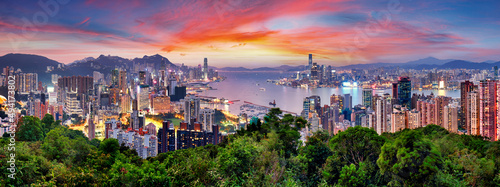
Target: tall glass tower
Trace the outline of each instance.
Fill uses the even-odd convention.
[[[399,104],[400,104],[404,107],[410,108],[411,104],[411,81],[409,77],[399,77],[398,84],[398,96]]]

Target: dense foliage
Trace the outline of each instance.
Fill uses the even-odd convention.
[[[378,135],[374,130],[357,126],[332,136],[322,130],[309,137],[306,142],[301,142],[299,131],[307,125],[307,121],[298,116],[282,115],[279,109],[272,109],[265,119],[248,125],[246,130],[242,130],[228,137],[220,144],[162,153],[155,157],[142,160],[135,151],[121,145],[114,139],[88,141],[82,132],[68,129],[48,115],[41,120],[34,117],[22,117],[16,137],[16,165],[18,170],[15,181],[2,174],[0,182],[6,186],[21,186],[25,185],[40,186],[500,186],[500,142],[485,141],[482,137],[452,134],[437,125],[429,125],[422,128]],[[7,171],[7,161],[9,152],[6,148],[10,140],[7,136],[0,140],[0,169],[4,175]]]

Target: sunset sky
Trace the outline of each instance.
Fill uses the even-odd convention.
[[[477,62],[489,60],[500,61],[500,1],[426,0],[295,0],[290,1],[274,0],[262,0],[195,1],[191,0],[175,1],[160,1],[90,0],[86,1],[68,0],[41,0],[40,2],[57,2],[56,6],[40,6],[39,1],[9,0],[1,0],[0,5],[0,55],[11,53],[25,53],[41,55],[64,63],[68,63],[91,56],[96,58],[101,54],[132,58],[146,55],[161,54],[175,63],[184,63],[191,66],[203,63],[203,58],[207,56],[210,65],[219,67],[234,66],[255,67],[262,66],[297,65],[307,63],[307,54],[312,53],[317,63],[337,66],[361,63],[388,62],[403,62],[424,58],[431,56],[443,59],[463,59]]]

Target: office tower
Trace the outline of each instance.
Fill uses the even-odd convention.
[[[208,78],[208,62],[207,58],[204,58],[204,63],[202,71],[203,73],[203,78],[204,80],[208,80],[209,76]]]
[[[347,109],[352,110],[352,96],[349,94],[345,94],[344,97],[344,102],[343,107],[345,107],[341,110],[343,110]]]
[[[313,113],[321,114],[321,101],[319,96],[312,96],[304,98],[303,105],[303,117],[306,119],[311,118]]]
[[[189,95],[183,100],[180,101],[184,104],[184,120],[185,122],[189,122],[192,120],[190,119],[195,119],[199,116],[200,106],[200,98],[197,97],[193,95]]]
[[[310,79],[313,80],[319,80],[320,75],[319,71],[320,73],[320,67],[316,64],[318,63],[313,63],[310,70],[311,72]]]
[[[494,79],[497,80],[498,80],[498,66],[494,66]]]
[[[138,110],[148,110],[150,107],[149,91],[150,87],[147,85],[138,85],[137,88],[137,100]]]
[[[313,63],[312,60],[312,54],[309,54],[308,67],[308,69],[312,68]]]
[[[343,108],[344,104],[344,97],[340,95],[331,94],[333,95],[330,98],[330,105],[333,106],[334,104],[338,104],[338,108],[340,112]]]
[[[214,118],[215,111],[214,109],[204,108],[206,109],[201,109],[199,112],[199,120],[202,124],[203,128],[201,128],[205,131],[209,132],[213,132],[212,127],[214,124],[215,119]]]
[[[119,74],[119,81],[118,86],[122,93],[125,93],[128,87],[127,82],[127,75],[126,71],[120,71]]]
[[[392,108],[393,107],[389,107],[390,103],[387,99],[387,98],[384,97],[384,98],[377,99],[376,103],[375,112],[376,123],[375,124],[375,129],[378,134],[382,134],[382,133],[387,131],[388,121],[388,115],[391,114]]]
[[[399,77],[398,84],[398,96],[399,104],[400,104],[404,107],[410,108],[411,106],[411,81],[409,77]]]
[[[452,133],[458,133],[458,103],[452,103],[444,107],[443,120],[443,127]]]
[[[158,134],[159,143],[160,153],[164,153],[170,151],[174,151],[175,149],[175,130],[173,125],[171,125],[170,121],[163,121],[163,125],[162,128],[159,129]]]
[[[177,80],[177,79],[174,72],[170,72],[168,79],[168,84],[169,82],[168,86],[169,88],[168,95],[171,96],[172,96],[176,94]]]
[[[367,88],[363,89],[362,93],[363,101],[363,105],[367,108],[372,106],[372,104],[373,90],[370,88]]]
[[[400,98],[398,96],[398,82],[394,82],[393,84],[392,82],[392,98],[396,98],[396,99]],[[400,100],[396,101],[399,102],[399,101]],[[397,102],[396,104],[398,104]]]
[[[140,85],[144,85],[147,84],[147,80],[146,73],[145,71],[139,71],[139,83]]]
[[[111,86],[115,87],[113,88],[118,88],[119,86],[119,81],[120,77],[119,74],[119,70],[115,69],[111,71]]]
[[[406,128],[406,117],[405,112],[401,111],[393,111],[391,115],[391,132],[394,133],[398,131],[402,130]]]
[[[467,131],[466,133],[470,134],[467,129],[469,129],[471,128],[466,126],[466,122],[470,120],[468,119],[467,119],[469,107],[468,109],[467,104],[467,99],[468,93],[474,90],[474,85],[471,81],[460,82],[460,103],[459,120],[459,125],[466,129]]]
[[[91,118],[92,119],[88,119],[88,136],[89,140],[91,140],[95,138],[95,125],[93,119]]]
[[[480,108],[480,101],[479,92],[475,91],[472,91],[468,93],[466,101],[466,106],[468,109],[466,115],[466,130],[468,135],[480,135],[480,119],[479,121],[480,114],[479,116]]]
[[[494,80],[482,80],[479,85],[480,107],[480,131],[481,135],[490,138],[491,141],[496,141],[497,127],[496,122],[497,124],[497,111],[496,109],[497,105],[496,101],[497,97],[496,88],[497,90],[497,82]]]
[[[333,134],[333,126],[335,122],[335,113],[334,109],[335,110],[333,106],[325,105],[322,108],[322,115],[320,116],[322,128],[326,130],[329,134]],[[337,110],[337,116],[338,114],[338,108]],[[338,116],[337,117],[338,119]]]
[[[413,129],[419,128],[421,124],[421,116],[420,111],[414,109],[410,111],[407,111],[408,115],[408,128]]]

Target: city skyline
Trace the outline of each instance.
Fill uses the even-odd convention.
[[[500,16],[494,9],[499,2],[491,1],[473,3],[464,1],[454,3],[447,1],[434,2],[428,1],[383,1],[369,2],[336,0],[338,1],[290,1],[285,5],[277,1],[236,1],[144,3],[139,1],[113,6],[117,2],[79,1],[47,1],[48,4],[17,1],[3,1],[1,6],[0,31],[3,35],[0,39],[0,55],[11,53],[27,53],[45,56],[66,64],[83,58],[109,54],[129,58],[139,57],[158,53],[169,58],[174,63],[193,66],[201,63],[202,58],[207,57],[215,67],[233,67],[237,66],[254,67],[288,65],[301,65],[307,63],[307,54],[313,54],[315,63],[336,66],[363,63],[386,62],[390,63],[403,62],[431,56],[442,59],[461,59],[478,62],[500,59],[497,32],[500,22],[494,19]]]

